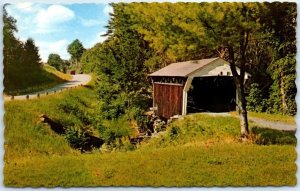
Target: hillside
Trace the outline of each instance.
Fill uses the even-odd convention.
[[[35,92],[49,88],[53,87],[58,84],[62,83],[71,79],[71,76],[63,73],[50,66],[45,64],[46,65],[43,65],[39,68],[34,68],[30,70],[25,71],[27,72],[21,71],[17,68],[10,68],[9,75],[9,80],[5,81],[4,86],[4,93],[10,95],[20,95],[22,94]]]
[[[238,119],[231,117],[217,117],[200,114],[190,116],[174,122],[168,127],[167,131],[162,133],[157,137],[141,143],[136,149],[126,146],[126,140],[122,148],[109,151],[102,149],[95,149],[89,153],[82,153],[78,150],[72,148],[65,138],[55,133],[46,125],[39,122],[39,114],[45,114],[59,121],[67,127],[74,125],[78,127],[89,121],[88,114],[92,114],[97,106],[97,97],[93,92],[93,85],[82,87],[35,100],[5,102],[5,129],[4,185],[16,187],[29,186],[43,186],[50,187],[61,186],[65,187],[74,186],[148,186],[239,186],[296,185],[296,168],[295,135],[288,133],[282,133],[278,131],[272,131],[274,141],[262,141],[269,132],[262,130],[248,143],[242,143],[239,139],[239,124]],[[95,114],[92,120],[96,120]],[[84,115],[80,111],[85,111]]]

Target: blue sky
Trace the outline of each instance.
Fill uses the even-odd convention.
[[[12,4],[7,7],[8,14],[14,17],[17,21],[18,32],[15,34],[20,40],[24,41],[30,37],[33,38],[36,44],[39,48],[40,55],[43,61],[47,61],[48,55],[51,53],[57,53],[64,59],[70,59],[70,56],[67,51],[67,47],[73,40],[78,39],[82,42],[85,48],[90,48],[98,42],[103,42],[106,38],[99,35],[106,33],[105,25],[108,25],[109,13],[113,11],[111,6],[107,4],[51,4],[29,3],[18,3],[16,4]]]

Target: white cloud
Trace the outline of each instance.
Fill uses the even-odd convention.
[[[32,12],[38,11],[37,10],[37,8],[33,6],[33,3],[29,2],[25,2],[21,3],[17,3],[16,6],[17,9],[24,12],[29,12],[27,13]]]
[[[47,62],[48,56],[52,53],[59,54],[62,59],[69,59],[70,57],[70,56],[67,51],[67,46],[71,43],[66,40],[67,39],[61,39],[63,40],[53,41],[55,42],[43,41],[36,41],[36,45],[39,47],[39,52],[43,62]]]
[[[72,20],[75,16],[74,12],[68,8],[65,7],[61,5],[52,5],[47,8],[48,9],[43,9],[39,10],[35,18],[35,23],[36,21],[37,28],[35,32],[40,33],[47,33],[51,32],[56,31],[59,26],[56,25]]]
[[[113,7],[108,4],[106,4],[103,10],[103,13],[107,15],[109,15],[109,13],[113,13]]]

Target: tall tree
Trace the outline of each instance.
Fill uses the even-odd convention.
[[[82,44],[78,39],[75,39],[70,45],[69,43],[67,50],[70,55],[71,55],[71,59],[75,61],[76,67],[78,67],[78,62],[79,62],[82,55],[85,50],[85,49]]]
[[[262,36],[260,23],[258,21],[260,17],[260,12],[265,12],[264,6],[256,3],[213,3],[211,4],[205,3],[201,5],[202,9],[199,13],[199,18],[205,31],[207,40],[220,52],[220,56],[227,60],[230,64],[231,69],[237,89],[238,99],[237,105],[239,113],[240,119],[241,133],[242,137],[247,137],[249,133],[247,110],[246,105],[244,80],[247,62],[248,61],[247,52],[250,42],[254,39],[261,38]],[[236,68],[238,66],[241,70],[238,72]]]
[[[34,65],[31,67],[35,67],[40,65],[41,60],[40,56],[38,52],[39,51],[35,44],[34,40],[32,38],[28,38],[30,39],[27,39],[24,45],[24,52],[26,56],[24,61],[27,66]]]
[[[3,51],[4,60],[3,58],[4,70],[4,92],[14,94],[25,89],[28,89],[28,87],[36,85],[46,80],[41,79],[41,75],[43,75],[41,70],[40,63],[41,60],[38,52],[38,48],[35,44],[33,39],[30,38],[24,42],[21,41],[14,36],[14,33],[17,32],[16,20],[13,17],[9,16],[5,8],[9,5],[5,5],[3,8],[3,21],[4,25],[3,30],[3,42],[4,46]]]
[[[57,70],[62,71],[64,67],[65,62],[61,58],[58,54],[51,53],[48,57],[47,63],[51,66],[55,67]]]
[[[13,78],[13,73],[9,71],[13,70],[14,66],[13,64],[19,61],[19,56],[22,51],[22,43],[15,38],[14,33],[15,32],[17,32],[16,21],[13,17],[9,16],[6,10],[6,6],[8,6],[8,4],[6,4],[3,8],[3,25],[4,23],[3,30],[3,42],[4,46],[3,51],[4,60],[3,58],[4,70],[4,88],[7,88],[8,85]]]
[[[101,99],[101,108],[104,118],[111,119],[120,117],[121,115],[134,108],[144,108],[147,104],[146,100],[150,97],[145,87],[149,86],[147,78],[147,69],[144,64],[151,54],[151,50],[148,46],[147,42],[143,40],[142,36],[135,31],[131,29],[130,16],[124,9],[125,4],[112,4],[114,12],[109,23],[108,30],[109,39],[101,45],[99,51],[97,51],[97,56],[98,62],[96,70],[102,82],[98,84],[98,94]]]

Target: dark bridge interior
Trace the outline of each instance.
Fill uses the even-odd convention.
[[[213,77],[195,77],[192,82],[192,85],[188,93],[187,113],[204,112],[226,112],[235,110],[236,88],[233,77],[229,76],[217,76]]]

